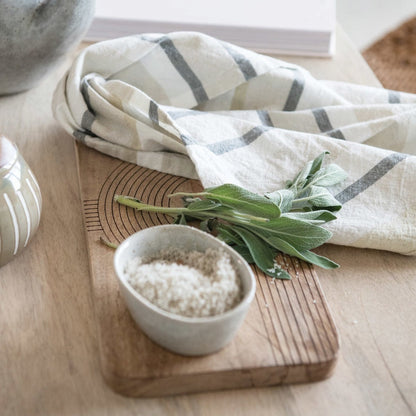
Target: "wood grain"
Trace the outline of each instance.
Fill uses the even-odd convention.
[[[167,206],[180,205],[180,200],[169,199],[168,195],[177,192],[196,192],[202,189],[199,182],[141,167],[109,157],[77,143],[76,148],[85,228],[89,252],[92,287],[100,346],[100,355],[103,374],[110,387],[122,394],[133,396],[159,396],[225,389],[274,385],[278,384],[321,380],[331,374],[335,364],[339,347],[337,332],[313,267],[296,259],[280,255],[277,261],[293,276],[291,281],[276,280],[269,278],[256,268],[257,288],[255,300],[242,327],[231,344],[216,354],[195,358],[184,357],[171,353],[156,345],[143,334],[131,318],[120,296],[112,264],[113,252],[98,242],[102,237],[111,242],[119,243],[136,231],[156,225],[172,222],[169,218],[161,214],[138,212],[114,202],[114,194],[129,195],[149,204]]]
[[[289,416],[414,416],[416,412],[416,319],[416,258],[385,252],[327,245],[318,250],[341,265],[336,271],[319,270],[319,279],[337,325],[341,340],[340,354],[333,376],[321,382],[211,392],[160,398],[132,399],[116,394],[105,384],[101,372],[99,346],[88,264],[87,248],[82,216],[73,139],[62,131],[52,116],[50,104],[55,85],[65,69],[64,64],[39,87],[22,94],[0,98],[0,131],[15,142],[39,181],[43,197],[43,212],[39,230],[30,244],[15,260],[0,269],[0,412],[2,416],[128,416],[136,415],[171,416],[253,415],[264,416],[284,415]],[[283,59],[305,66],[316,78],[338,80],[377,86],[378,82],[362,58],[342,31],[337,31],[337,55],[332,59],[320,59],[287,57]]]

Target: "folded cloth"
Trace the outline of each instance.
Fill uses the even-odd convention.
[[[301,67],[250,51],[199,33],[177,32],[168,35],[148,34],[117,39],[94,44],[82,51],[57,87],[53,102],[54,115],[67,132],[86,145],[112,156],[150,168],[173,174],[200,179],[204,187],[233,183],[259,193],[270,192],[283,187],[307,162],[326,150],[330,152],[331,161],[341,166],[349,175],[348,180],[332,192],[343,205],[337,220],[327,225],[333,232],[331,243],[388,250],[406,254],[416,254],[416,156],[416,114],[416,95],[338,82],[317,80]]]

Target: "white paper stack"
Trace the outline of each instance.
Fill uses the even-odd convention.
[[[96,15],[85,40],[97,41],[141,33],[167,33],[175,31],[198,31],[241,46],[258,51],[271,53],[322,56],[330,56],[334,53],[335,35],[335,0],[258,0],[251,2],[236,0],[160,0],[149,2],[133,0],[96,0]]]

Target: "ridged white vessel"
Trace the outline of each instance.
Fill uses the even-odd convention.
[[[40,189],[37,181],[29,167],[14,145],[7,139],[3,136],[0,136],[0,267],[9,262],[26,247],[38,228],[40,220],[42,207],[42,202]]]

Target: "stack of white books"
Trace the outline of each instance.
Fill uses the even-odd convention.
[[[295,55],[330,56],[334,53],[336,20],[335,13],[335,0],[257,0],[253,2],[241,0],[160,0],[151,1],[131,0],[96,0],[96,14],[85,40],[96,41],[142,33],[167,33],[175,31],[198,31],[241,46],[261,52]]]

